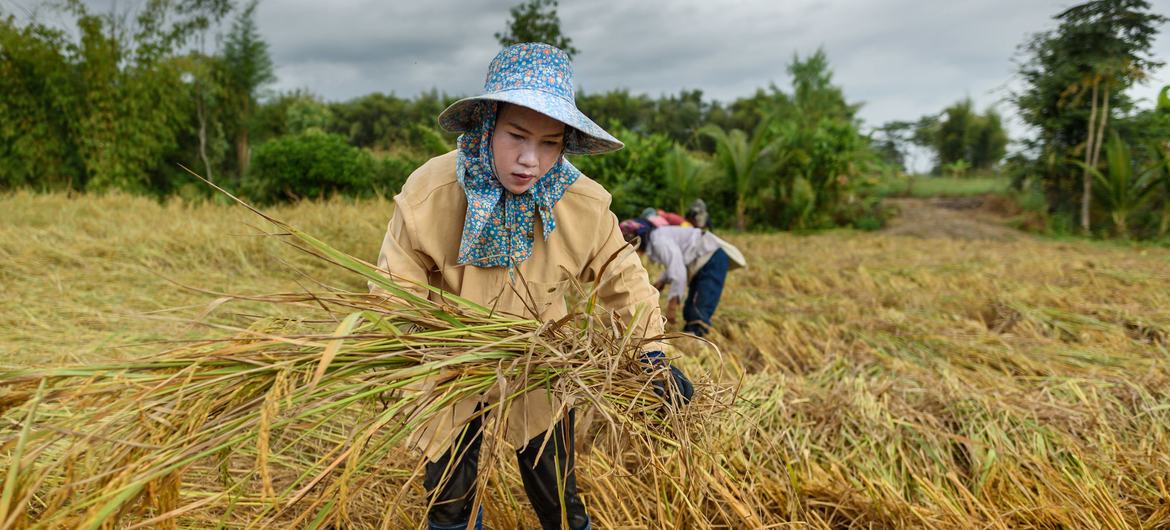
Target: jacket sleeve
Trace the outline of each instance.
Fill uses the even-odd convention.
[[[655,252],[655,260],[664,265],[662,278],[668,281],[670,285],[668,297],[682,300],[686,297],[687,279],[687,267],[681,250],[676,242],[665,237],[659,237],[652,240],[652,248]]]
[[[378,268],[403,288],[423,298],[428,298],[428,291],[425,286],[428,282],[428,271],[434,268],[432,260],[417,248],[414,242],[410,211],[396,200],[396,207],[387,228],[377,262]],[[390,294],[370,281],[368,285],[371,293],[390,296]]]
[[[593,252],[582,275],[583,282],[595,281],[600,275],[599,300],[601,305],[633,328],[633,337],[652,338],[663,334],[664,328],[658,300],[660,294],[650,283],[648,274],[636,252],[622,237],[617,218],[607,207],[598,223]],[[642,347],[643,351],[663,351],[664,343],[656,341],[645,343]]]

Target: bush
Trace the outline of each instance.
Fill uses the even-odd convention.
[[[391,197],[399,192],[407,177],[416,169],[426,162],[426,158],[406,153],[385,154],[375,161],[374,172],[371,181],[371,191],[382,196]]]
[[[621,218],[636,217],[645,207],[666,207],[677,202],[675,197],[666,191],[664,170],[665,160],[675,144],[667,137],[658,133],[646,135],[627,129],[616,123],[610,123],[610,131],[627,146],[622,150],[602,155],[573,156],[570,161],[586,175],[603,185],[613,195],[611,210]]]
[[[242,183],[245,195],[260,203],[328,196],[340,193],[350,195],[366,195],[372,192],[378,164],[368,152],[349,145],[342,136],[310,130],[298,134],[285,136],[268,141],[255,149],[250,169]]]
[[[894,213],[887,208],[883,207],[882,201],[879,197],[869,196],[855,196],[837,203],[831,213],[832,225],[839,226],[849,226],[856,229],[869,231],[878,230],[884,227],[889,217]]]

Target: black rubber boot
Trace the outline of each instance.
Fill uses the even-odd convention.
[[[481,418],[477,416],[471,420],[446,453],[435,462],[428,462],[425,466],[424,485],[432,504],[428,512],[429,527],[435,529],[465,529],[471,518],[471,509],[475,499],[475,490],[481,441]],[[482,509],[478,514],[474,528],[481,527]]]
[[[569,530],[585,530],[590,528],[590,522],[579,496],[575,476],[574,437],[573,433],[575,412],[570,410],[565,418],[557,424],[547,442],[543,434],[533,439],[517,453],[520,474],[528,497],[535,510],[543,530],[562,530],[562,491]]]

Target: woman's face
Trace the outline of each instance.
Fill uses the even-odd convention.
[[[565,125],[561,122],[522,106],[506,104],[501,104],[492,138],[492,148],[497,178],[506,190],[517,195],[525,193],[556,163],[563,153]]]

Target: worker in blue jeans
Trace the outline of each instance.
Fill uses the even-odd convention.
[[[674,226],[657,226],[643,219],[629,219],[619,224],[626,241],[636,242],[639,252],[665,267],[655,285],[660,291],[669,285],[668,302],[665,315],[671,325],[677,320],[678,306],[686,298],[683,307],[684,331],[702,338],[711,328],[711,319],[719,303],[727,273],[732,269],[746,266],[742,254],[733,246],[708,231],[690,227]]]

